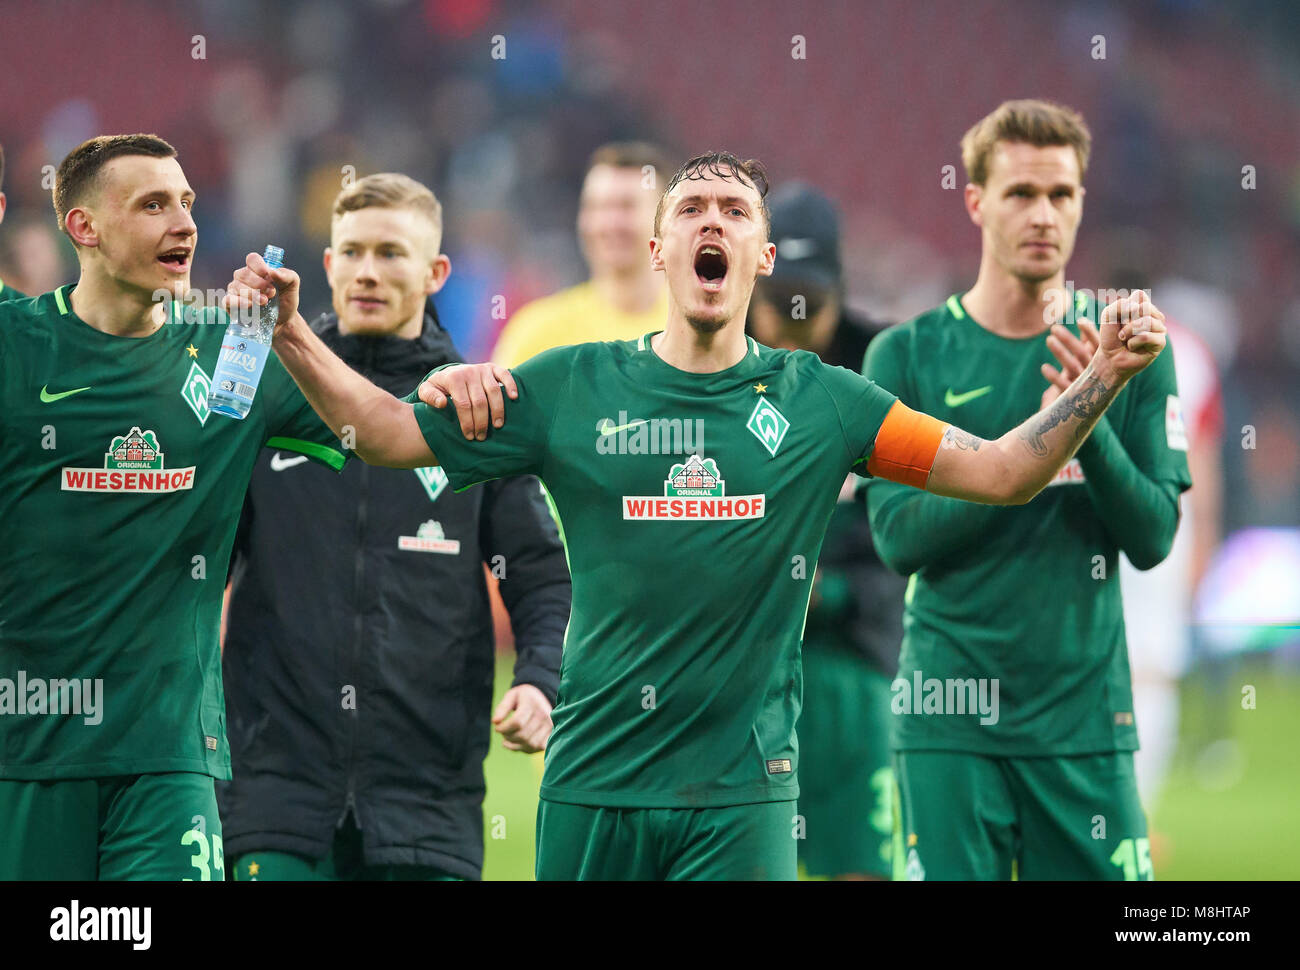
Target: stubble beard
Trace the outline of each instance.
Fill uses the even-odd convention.
[[[710,335],[716,333],[725,327],[729,321],[729,318],[703,317],[688,313],[685,317],[688,323],[699,335]]]

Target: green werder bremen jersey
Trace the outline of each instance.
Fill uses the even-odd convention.
[[[3,280],[0,280],[0,302],[15,301],[27,298],[25,294],[5,284]]]
[[[1105,502],[1097,497],[1080,458],[1104,437],[1117,441],[1137,469],[1172,498],[1191,485],[1171,347],[1121,390],[1081,450],[1037,497],[1022,507],[987,507],[924,493],[920,505],[894,484],[877,479],[867,483],[873,533],[884,548],[892,530],[932,529],[928,547],[940,550],[915,568],[908,585],[900,666],[891,697],[894,745],[900,749],[947,749],[1006,756],[1053,756],[1137,749],[1115,539],[1107,530]],[[1046,345],[1046,333],[1019,339],[1003,338],[979,326],[955,295],[942,306],[880,334],[868,350],[864,373],[906,404],[981,437],[994,440],[1039,411],[1047,383],[1040,365],[1060,365]],[[1078,337],[1078,320],[1098,321],[1096,301],[1079,293],[1064,325]]]
[[[174,306],[173,320],[148,338],[119,337],[92,328],[72,313],[69,286],[28,301],[0,304],[0,439],[5,457],[0,512],[0,778],[41,779],[190,771],[230,778],[218,636],[226,572],[239,513],[258,451],[264,445],[296,450],[338,468],[345,462],[338,441],[312,411],[274,354],[269,357],[251,412],[241,421],[209,412],[206,395],[226,330],[224,313]]]
[[[573,601],[541,793],[545,799],[580,804],[653,808],[715,806],[793,799],[798,795],[795,726],[801,702],[800,642],[817,558],[840,487],[852,466],[866,458],[894,397],[852,371],[827,366],[811,353],[772,350],[747,339],[747,353],[737,365],[711,375],[682,372],[656,356],[648,335],[636,341],[579,344],[544,352],[513,370],[520,398],[508,402],[505,425],[480,443],[464,440],[453,412],[415,405],[421,428],[456,489],[499,476],[539,474],[553,499],[564,533],[572,578]]]

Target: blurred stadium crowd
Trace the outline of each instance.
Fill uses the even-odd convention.
[[[972,283],[978,235],[961,208],[960,133],[1005,98],[1041,96],[1082,111],[1095,135],[1085,214],[1070,274],[1077,288],[1147,285],[1166,314],[1205,339],[1220,366],[1224,408],[1222,562],[1200,616],[1270,626],[1268,644],[1300,657],[1300,589],[1275,563],[1300,562],[1300,530],[1300,516],[1300,13],[1294,3],[1143,0],[1131,3],[970,0],[920,4],[834,0],[813,5],[713,0],[706,25],[691,3],[488,0],[195,0],[111,0],[81,4],[7,0],[2,13],[0,127],[9,210],[0,238],[0,279],[36,294],[76,276],[72,247],[56,233],[49,195],[51,168],[74,146],[95,133],[153,130],[176,146],[194,189],[201,245],[193,279],[198,288],[221,287],[248,251],[276,242],[303,277],[306,315],[327,309],[329,292],[318,256],[328,242],[331,203],[344,180],[383,170],[405,172],[434,188],[446,209],[444,248],[454,274],[437,300],[442,321],[468,360],[486,360],[506,319],[518,306],[586,276],[573,228],[581,180],[591,149],[614,139],[646,139],[669,146],[680,158],[713,147],[763,159],[775,179],[815,183],[841,204],[848,302],[880,319],[904,320]],[[74,51],[23,39],[57,36],[70,25],[101,43],[92,83]],[[1268,615],[1250,613],[1268,599]]]

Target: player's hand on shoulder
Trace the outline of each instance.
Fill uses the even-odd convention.
[[[1047,340],[1047,345],[1061,365],[1060,371],[1045,362],[1040,371],[1049,383],[1042,396],[1041,406],[1044,410],[1079,376],[1092,360],[1100,345],[1100,334],[1092,322],[1084,320],[1079,323],[1080,337],[1076,338],[1068,329],[1059,324],[1053,326]]]
[[[1122,379],[1126,379],[1139,372],[1151,363],[1165,346],[1167,333],[1163,314],[1154,304],[1144,290],[1136,290],[1128,298],[1118,299],[1107,306],[1101,314],[1099,355],[1112,373]]]
[[[495,363],[450,366],[431,375],[418,387],[418,396],[423,403],[436,408],[444,408],[449,400],[456,408],[462,431],[467,439],[484,440],[489,427],[503,427],[505,414],[502,384],[512,400],[518,397],[517,386],[509,370]]]
[[[508,749],[531,754],[545,749],[552,727],[551,712],[553,707],[539,688],[528,684],[522,684],[509,689],[494,712],[492,719],[495,731],[502,735],[504,746]]]

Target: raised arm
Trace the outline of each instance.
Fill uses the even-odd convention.
[[[276,298],[279,312],[272,347],[313,408],[340,439],[366,463],[404,469],[439,464],[417,424],[412,404],[400,400],[351,369],[322,342],[298,312],[299,276],[289,268],[271,269],[257,253],[249,253],[245,266],[235,273],[222,304],[229,314],[254,312]],[[513,398],[518,393],[508,371],[490,364],[451,367],[429,382],[443,399],[433,406],[444,407],[448,399],[456,406],[465,437],[483,439],[489,421],[500,427],[505,415],[499,380]]]
[[[1127,382],[1155,359],[1166,343],[1164,317],[1142,290],[1131,297],[1108,305],[1101,315],[1100,345],[1089,365],[1053,403],[995,441],[985,441],[952,425],[945,429],[925,487],[935,494],[990,504],[1011,505],[1025,504],[1041,491],[1076,452],[1094,425]]]

